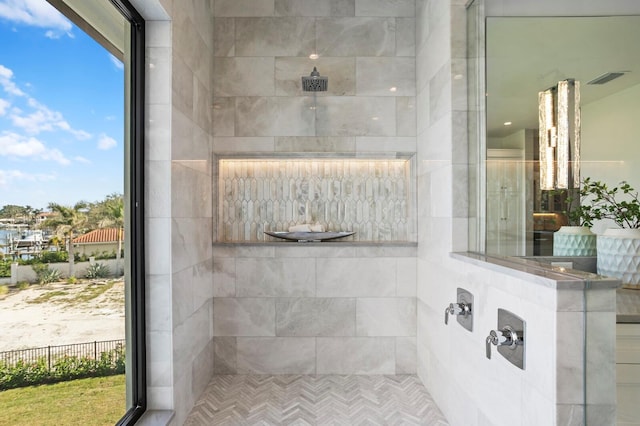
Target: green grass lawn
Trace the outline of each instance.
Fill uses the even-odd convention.
[[[82,379],[48,385],[33,386],[8,390],[0,392],[0,425],[14,426],[21,425],[44,426],[53,425],[57,426],[66,425],[113,425],[126,413],[125,390],[125,374],[106,377]]]

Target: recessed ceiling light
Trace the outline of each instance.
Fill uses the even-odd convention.
[[[309,58],[313,60],[318,59],[319,55],[317,53],[313,53],[309,55]]]
[[[459,80],[463,78],[463,75],[461,74],[458,74],[454,75],[454,78],[455,80]]]
[[[511,121],[508,121],[503,123],[505,125],[503,126],[508,126],[512,125],[512,122]]]
[[[379,120],[379,117],[375,116],[371,118],[374,122],[375,121]]]
[[[395,92],[397,91],[397,87],[393,86],[395,87],[391,87],[390,90],[389,88],[390,92]]]

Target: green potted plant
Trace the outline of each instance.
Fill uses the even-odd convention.
[[[593,181],[587,178],[583,183],[583,189],[589,198],[588,206],[595,219],[611,219],[618,227],[606,229],[597,239],[597,269],[599,274],[620,278],[626,288],[640,288],[640,201],[638,192],[624,180],[618,186],[610,188],[604,183],[599,181]]]
[[[584,201],[589,194],[583,184],[579,189],[567,191],[568,195],[565,202],[566,210],[562,212],[566,215],[568,221],[568,225],[562,226],[554,233],[553,246],[553,256],[596,256],[596,240],[597,236],[590,230],[594,220],[598,219],[599,215],[598,211],[593,209],[590,204],[585,204]]]

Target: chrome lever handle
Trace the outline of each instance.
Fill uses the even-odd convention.
[[[448,307],[445,310],[445,316],[444,320],[445,324],[448,324],[449,315],[459,315],[461,314],[465,316],[470,312],[470,308],[463,303],[450,303]]]
[[[518,333],[508,326],[507,326],[500,330],[491,330],[488,337],[486,339],[486,357],[491,360],[491,345],[498,346],[507,346],[512,349],[516,347],[520,341],[519,340]]]
[[[445,324],[449,324],[449,315],[458,315],[462,310],[459,305],[458,303],[454,304],[449,302],[449,306],[444,310],[444,322]]]

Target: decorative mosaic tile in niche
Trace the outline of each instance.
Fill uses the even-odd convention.
[[[412,189],[410,185],[410,159],[315,159],[220,159],[218,165],[218,240],[223,242],[244,241],[274,241],[273,237],[266,235],[262,231],[288,231],[290,226],[304,224],[321,224],[325,231],[355,231],[354,235],[342,240],[361,241],[409,241],[413,235],[412,224]]]

